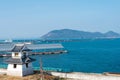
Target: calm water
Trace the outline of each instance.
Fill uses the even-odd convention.
[[[81,72],[93,72],[97,73],[108,72],[120,72],[120,39],[108,39],[110,40],[104,39],[100,39],[102,40],[83,40],[75,42],[64,42],[62,43],[64,46],[69,52],[69,53],[62,54],[44,55],[42,56],[43,66],[46,67],[51,67],[55,68],[68,69],[72,71]],[[37,56],[31,56],[36,59],[38,60],[32,64],[34,67],[39,66],[40,56],[36,55]],[[7,58],[0,58],[0,64],[4,64],[3,61]]]

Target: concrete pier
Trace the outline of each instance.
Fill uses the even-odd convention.
[[[67,53],[69,51],[65,50],[60,50],[58,51],[54,51],[42,52],[30,52],[29,55],[41,55],[52,54],[56,54]],[[0,57],[11,57],[13,55],[9,54],[0,54]]]

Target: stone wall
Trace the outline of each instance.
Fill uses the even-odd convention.
[[[8,67],[7,71],[7,75],[18,76],[23,76],[31,74],[33,74],[33,70],[31,62],[30,65],[29,63],[27,68],[25,64],[21,65],[17,65],[17,67],[15,68],[13,68],[13,64],[9,64]]]

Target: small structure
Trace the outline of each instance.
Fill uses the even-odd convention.
[[[6,63],[8,63],[7,72],[6,70],[7,74],[7,75],[18,76],[25,76],[31,74],[33,74],[33,71],[32,62],[36,60],[29,57],[29,51],[34,50],[39,50],[43,49],[41,50],[50,49],[58,48],[62,48],[64,47],[60,44],[27,44],[23,43],[17,44],[11,43],[13,44],[0,44],[0,51],[11,52],[12,52],[12,57],[10,59],[6,60]]]
[[[12,58],[11,58],[5,61],[8,63],[7,74],[8,75],[21,76],[30,75],[28,74],[33,74],[33,71],[32,62],[36,60],[34,59],[33,59],[28,56],[28,51],[29,53],[30,49],[26,49],[28,48],[23,44],[16,44],[12,50],[11,49],[12,53]]]

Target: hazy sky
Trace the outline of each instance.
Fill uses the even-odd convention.
[[[3,38],[24,38],[39,37],[44,34],[52,30],[57,29],[62,29],[67,28],[71,29],[89,31],[94,32],[98,31],[103,32],[105,32],[110,30],[115,31],[120,33],[120,0],[0,0],[0,39]]]

